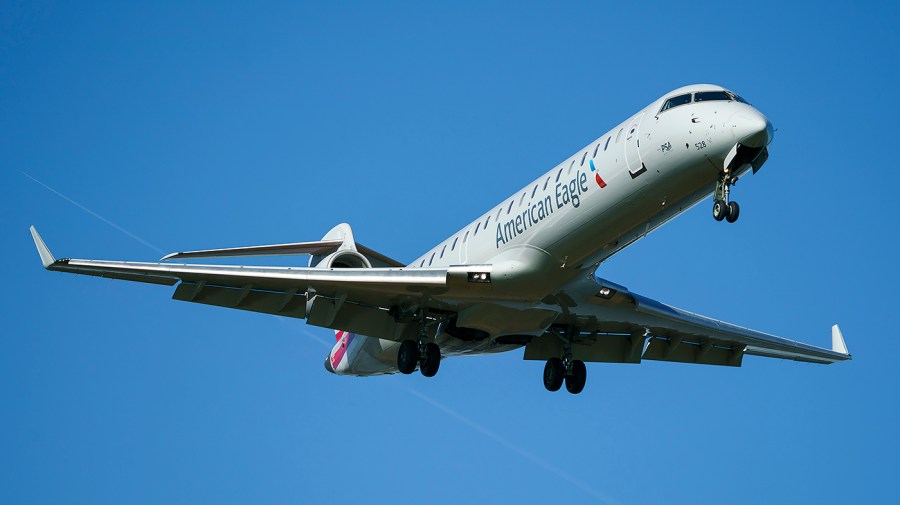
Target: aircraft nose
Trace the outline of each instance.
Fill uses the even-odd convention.
[[[748,147],[759,148],[767,146],[772,140],[774,135],[774,129],[772,123],[762,114],[755,110],[742,111],[734,116],[733,124],[738,142]]]
[[[329,355],[325,360],[324,362],[324,366],[327,371],[331,373],[335,373],[335,371],[331,363],[331,360]]]

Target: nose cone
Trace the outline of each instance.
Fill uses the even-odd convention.
[[[331,363],[331,360],[329,355],[325,360],[324,362],[324,366],[327,371],[331,373],[335,373],[335,371]]]
[[[737,141],[743,145],[750,147],[757,148],[765,147],[772,141],[774,134],[773,125],[765,116],[754,109],[740,112],[734,116],[732,124],[734,128]]]

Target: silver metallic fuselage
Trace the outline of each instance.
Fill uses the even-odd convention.
[[[520,190],[409,265],[422,268],[465,264],[490,263],[495,281],[510,280],[506,296],[523,300],[540,300],[579,279],[590,276],[602,261],[712,194],[729,155],[737,144],[762,149],[772,140],[772,124],[750,104],[734,101],[713,101],[692,103],[659,112],[666,99],[687,92],[723,90],[720,86],[694,85],[667,93]],[[346,335],[336,343],[326,362],[326,368],[339,374],[366,375],[396,372],[397,342],[359,335]],[[481,341],[462,341],[447,335],[436,336],[444,356],[498,352],[519,346],[499,344],[492,339]],[[490,332],[490,317],[503,318],[502,302],[475,324]],[[545,321],[529,326],[525,320],[520,334],[539,334],[546,330]],[[737,177],[750,169],[749,163],[736,167]],[[516,279],[540,279],[540,283],[530,282],[515,283]]]

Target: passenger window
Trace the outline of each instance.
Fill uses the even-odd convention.
[[[514,203],[514,200],[511,200],[507,209],[507,214],[509,214]]]
[[[581,160],[580,165],[583,166],[587,155],[587,151],[586,151],[583,156]]]
[[[533,189],[533,191],[531,195],[532,200],[533,199],[535,195],[538,188],[538,185],[536,184]]]
[[[618,133],[617,132],[616,143],[618,143],[622,134],[624,129],[620,129]]]
[[[469,235],[469,232],[467,231],[464,237],[463,242],[464,243],[466,243]]]
[[[663,112],[672,108],[691,103],[691,94],[683,94],[666,100],[661,108],[660,112]]]
[[[570,174],[574,165],[575,161],[574,159],[573,159],[568,168],[567,174]]]
[[[558,182],[563,171],[562,167],[557,174],[555,183],[556,182]]]
[[[424,266],[425,260],[426,259],[422,259],[422,261],[421,261],[419,266],[422,267]]]
[[[447,248],[445,243],[442,249],[440,254],[439,258],[443,258]]]
[[[608,148],[609,144],[611,140],[611,135],[609,138],[608,136],[606,143],[604,147],[604,151],[606,151]]]
[[[599,142],[596,146],[594,151],[592,155],[592,158],[595,158],[599,149],[599,144],[600,146]]]
[[[489,215],[484,225],[485,230],[486,229],[491,219],[491,216]]]
[[[458,241],[458,235],[456,238],[455,236],[451,246],[451,251],[455,250],[455,247]]]
[[[481,224],[480,221],[476,226],[476,228],[473,234],[473,236],[476,235],[480,228]]]
[[[500,217],[500,215],[502,212],[502,204],[498,209],[497,216],[496,214],[495,220],[499,221]]]
[[[548,186],[550,178],[550,176],[548,176],[543,186],[543,190],[546,190]]]
[[[436,252],[433,252],[429,260],[429,266],[431,266],[434,260]]]

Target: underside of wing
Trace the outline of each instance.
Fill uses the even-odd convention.
[[[589,290],[582,285],[578,289],[587,295],[580,298],[576,306],[569,309],[569,317],[559,319],[560,328],[534,340],[526,346],[525,359],[546,359],[564,354],[566,341],[571,342],[572,359],[626,363],[640,363],[642,359],[728,366],[741,366],[744,355],[754,355],[825,364],[852,359],[839,328],[835,325],[832,330],[832,349],[817,347],[688,312],[630,292],[626,288],[598,279]]]

